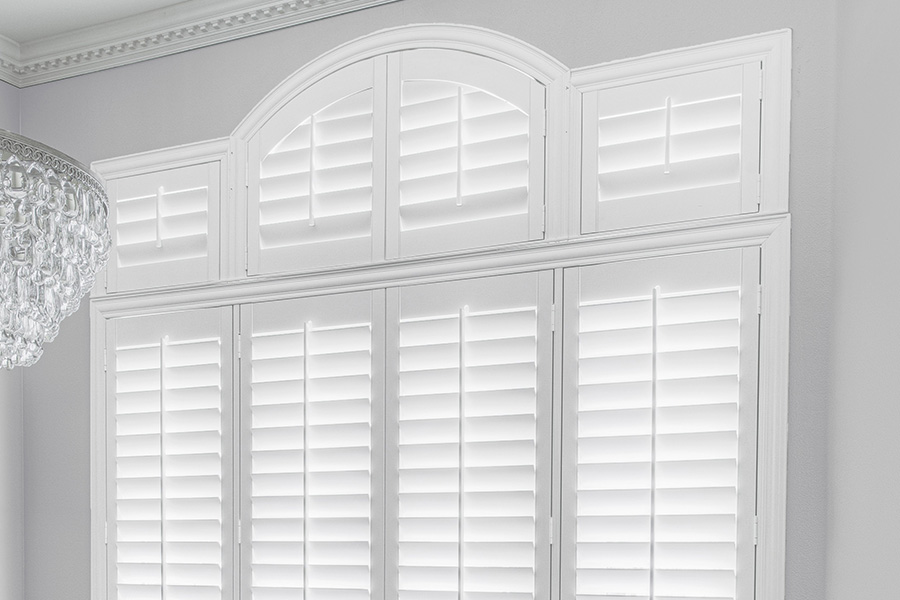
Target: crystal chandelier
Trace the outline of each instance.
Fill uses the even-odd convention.
[[[43,344],[52,341],[58,333],[60,321],[77,310],[81,299],[92,287],[97,273],[105,266],[109,254],[110,242],[107,222],[108,200],[102,183],[89,169],[65,155],[23,136],[0,130],[0,366],[8,368],[33,365],[42,354]]]

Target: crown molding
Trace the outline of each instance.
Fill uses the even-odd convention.
[[[309,22],[370,7],[395,2],[399,0],[282,0],[277,2],[253,0],[196,0],[131,17],[23,44],[0,36],[0,80],[21,88],[151,59]]]

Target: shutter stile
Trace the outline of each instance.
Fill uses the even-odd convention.
[[[250,567],[252,598],[266,600],[299,597],[326,600],[333,598],[361,599],[370,597],[371,563],[371,430],[372,324],[355,321],[360,315],[348,313],[319,326],[315,320],[299,322],[299,328],[272,330],[268,326],[279,321],[272,306],[254,305],[253,309],[254,327],[251,343],[251,471],[250,496],[252,525]]]
[[[530,599],[535,597],[536,494],[537,366],[537,315],[535,306],[513,306],[503,309],[478,310],[463,304],[455,312],[405,318],[402,309],[399,327],[399,473],[398,501],[399,551],[399,598],[404,599]],[[415,313],[430,312],[417,305]]]
[[[183,598],[218,599],[223,598],[224,557],[223,490],[223,340],[219,336],[217,311],[189,316],[197,320],[191,331],[179,331],[179,322],[187,313],[173,316],[126,319],[117,324],[115,375],[116,468],[115,561],[117,598],[161,598],[173,600]],[[160,337],[159,330],[170,332]]]
[[[668,291],[665,286],[647,285],[647,295],[615,297],[615,284],[600,285],[600,267],[583,286],[578,308],[578,396],[576,536],[576,597],[581,598],[644,598],[656,600],[735,599],[737,586],[739,493],[738,448],[742,301],[740,286]]]

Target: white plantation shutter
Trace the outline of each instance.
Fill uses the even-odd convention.
[[[230,410],[231,358],[231,309],[210,309],[163,315],[115,319],[110,322],[108,342],[111,361],[108,384],[110,433],[108,543],[110,597],[125,600],[210,600],[231,597],[228,587],[232,538],[230,520],[232,502],[227,494],[232,482]]]
[[[756,375],[758,250],[730,250],[628,262],[566,270],[566,388],[564,501],[566,508],[569,557],[563,573],[575,573],[573,594],[575,598],[714,599],[750,599],[753,593],[756,420]]]
[[[393,463],[387,501],[389,566],[387,597],[403,600],[496,599],[522,600],[547,597],[550,585],[547,570],[549,488],[543,483],[549,475],[549,351],[549,311],[552,294],[552,278],[546,273],[408,287],[395,292],[387,313],[399,318],[399,328],[392,331],[389,396],[398,398],[388,430]]]
[[[219,227],[220,163],[217,161],[161,170],[143,174],[110,179],[108,183],[111,207],[113,254],[107,273],[107,287],[110,292],[192,283],[200,283],[216,280],[219,272]]]
[[[381,353],[374,350],[372,317],[376,293],[362,293],[258,304],[242,308],[244,359],[243,448],[243,565],[245,597],[257,600],[305,599],[310,600],[359,600],[371,598],[373,570],[380,570],[380,556],[373,553],[373,532],[379,531],[381,501],[374,496],[373,472],[378,454],[372,447],[382,441],[375,425],[380,422],[380,397],[375,390],[380,380],[372,361]]]
[[[383,126],[383,119],[373,117],[373,111],[382,104],[383,68],[377,70],[381,77],[376,84],[376,69],[383,61],[366,60],[329,75],[302,92],[272,118],[250,142],[249,205],[249,274],[294,271],[368,262],[373,258],[373,209],[382,210],[384,152],[377,152],[374,140]]]
[[[585,93],[583,97],[583,150],[582,233],[758,211],[760,150],[759,145],[761,63],[754,62],[618,86]]]
[[[483,247],[543,238],[544,108],[544,87],[529,76],[495,60],[460,51],[424,49],[401,52],[391,56],[394,76],[389,82],[388,117],[388,258]]]

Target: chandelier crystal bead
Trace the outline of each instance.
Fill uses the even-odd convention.
[[[97,273],[106,265],[110,250],[108,223],[108,200],[102,181],[86,167],[71,158],[37,142],[0,129],[0,367],[31,366],[41,357],[43,345],[56,338],[61,320],[76,311],[83,296],[91,290]]]

